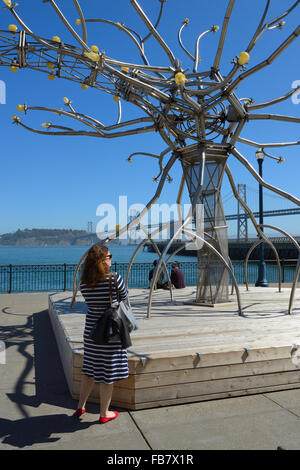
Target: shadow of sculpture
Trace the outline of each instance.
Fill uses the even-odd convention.
[[[21,448],[37,443],[50,443],[60,440],[59,436],[50,437],[54,434],[69,433],[89,427],[92,423],[81,423],[73,415],[76,404],[70,395],[47,310],[43,310],[26,317],[24,324],[2,326],[0,334],[0,340],[5,341],[7,356],[9,349],[15,347],[17,356],[19,354],[24,364],[20,373],[16,375],[13,392],[6,394],[9,400],[15,404],[22,418],[14,420],[0,418],[0,437],[2,443]],[[37,409],[43,404],[47,404],[63,408],[63,413],[36,416],[32,416],[32,408]],[[9,309],[3,308],[2,313],[14,316],[14,313],[9,313]],[[91,411],[99,412],[96,406],[90,405]],[[33,387],[27,388],[31,384],[35,385],[35,391]],[[70,410],[70,414],[66,415],[66,409]],[[4,367],[9,367],[9,361]],[[12,377],[15,372],[12,368]],[[31,395],[27,394],[30,389]],[[35,410],[34,414],[39,413]]]

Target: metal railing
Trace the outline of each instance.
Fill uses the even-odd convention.
[[[56,291],[67,291],[72,290],[73,278],[76,264],[68,264],[37,265],[4,265],[0,266],[0,293]],[[129,288],[145,288],[149,287],[148,275],[150,270],[153,266],[151,263],[134,263],[131,270],[129,280]],[[197,285],[198,267],[197,262],[180,262],[180,268],[184,273],[186,286]],[[281,270],[282,282],[293,282],[296,260],[281,260]],[[238,283],[245,284],[244,267],[244,261],[232,261],[234,274]],[[278,283],[278,274],[276,262],[266,262],[267,266],[267,278],[269,283]],[[249,261],[248,266],[248,283],[256,283],[258,271],[258,261]],[[112,263],[112,270],[118,272],[125,280],[128,263]],[[171,272],[171,263],[167,263],[168,272]],[[78,276],[82,273],[79,271]]]

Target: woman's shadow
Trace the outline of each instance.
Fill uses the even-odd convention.
[[[0,438],[4,438],[1,444],[8,444],[15,447],[22,448],[39,443],[52,443],[60,440],[60,437],[51,437],[52,434],[74,433],[76,431],[88,428],[92,423],[81,423],[76,417],[65,414],[57,414],[55,415],[49,415],[33,417],[28,417],[13,421],[0,418]]]
[[[65,377],[47,309],[27,317],[26,323],[19,325],[6,326],[0,335],[0,339],[4,339],[7,351],[11,346],[17,347],[17,354],[21,355],[25,361],[22,371],[16,378],[13,393],[7,393],[7,397],[15,404],[23,417],[17,420],[13,420],[0,418],[0,436],[2,443],[21,448],[38,443],[49,443],[58,441],[61,437],[51,437],[52,434],[60,434],[69,433],[88,428],[94,422],[84,423],[80,422],[74,415],[75,402],[71,397]],[[38,409],[41,404],[46,404],[63,407],[64,413],[35,416],[31,416],[30,407]],[[35,375],[35,395],[29,395],[25,394],[25,388],[28,383],[32,383],[32,375]],[[34,347],[34,354],[32,354],[32,342]],[[66,414],[66,410],[70,410],[70,414]],[[2,313],[9,313],[3,309]],[[93,409],[93,404],[89,405]]]

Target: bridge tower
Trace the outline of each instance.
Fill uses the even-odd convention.
[[[248,238],[248,220],[246,211],[238,201],[238,208],[237,229],[237,239],[239,240],[243,240],[241,239],[247,240]],[[247,204],[246,184],[238,184],[238,193],[242,200]]]

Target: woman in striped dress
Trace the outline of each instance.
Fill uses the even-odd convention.
[[[85,406],[87,399],[93,388],[94,382],[99,383],[100,393],[100,416],[99,421],[101,424],[116,418],[119,412],[109,410],[109,406],[111,401],[114,382],[125,378],[129,376],[128,367],[127,353],[126,349],[122,349],[120,342],[115,342],[99,345],[89,338],[92,327],[99,317],[110,305],[110,285],[109,281],[112,256],[106,246],[96,246],[90,249],[84,264],[80,287],[81,292],[88,306],[84,332],[84,354],[82,371],[83,375],[81,384],[80,397],[76,412],[76,416],[81,416],[85,411]],[[125,300],[127,296],[127,291],[123,280],[119,274],[117,274],[117,280],[120,300]],[[112,282],[112,297],[113,301],[117,301],[117,295],[114,284]]]

